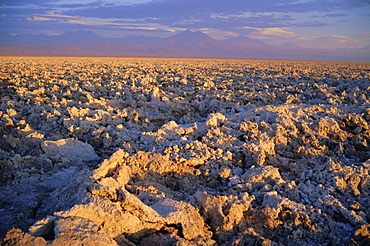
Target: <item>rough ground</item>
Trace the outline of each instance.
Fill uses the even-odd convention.
[[[67,58],[19,58],[1,57],[0,62],[0,235],[3,245],[356,245],[370,245],[370,175],[370,64],[211,60]]]

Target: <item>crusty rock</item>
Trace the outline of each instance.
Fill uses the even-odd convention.
[[[100,158],[96,154],[94,150],[91,145],[87,144],[75,139],[67,138],[69,139],[62,139],[55,141],[47,140],[43,142],[41,147],[45,154],[49,156],[54,157],[58,156],[64,160],[68,161],[75,160],[91,161]]]
[[[97,180],[101,178],[103,178],[112,174],[124,159],[124,158],[128,157],[129,154],[122,149],[118,149],[109,159],[104,160],[100,167],[93,171],[93,178]]]
[[[368,242],[370,170],[370,109],[368,64],[310,63],[278,61],[249,61],[157,59],[69,58],[34,58],[0,57],[0,118],[0,218],[0,235],[8,245],[40,244],[57,245],[85,244],[120,245],[353,245]],[[23,230],[9,230],[16,226]]]
[[[205,218],[205,219],[210,221],[210,225],[212,229],[219,239],[224,242],[228,239],[228,234],[233,234],[239,224],[243,218],[244,214],[249,208],[251,203],[254,199],[253,197],[249,197],[248,193],[241,194],[240,198],[233,196],[211,196],[204,192],[199,192],[194,195],[201,208],[202,214]]]
[[[190,240],[199,237],[206,238],[211,238],[212,232],[208,230],[207,226],[205,224],[203,219],[200,215],[198,209],[187,203],[170,199],[165,198],[160,200],[151,206],[154,210],[158,212],[165,220],[166,224],[180,224],[182,228],[182,232],[185,239]]]
[[[248,169],[241,177],[244,181],[248,183],[252,183],[253,187],[259,188],[266,184],[274,185],[275,184],[280,184],[285,183],[285,182],[279,172],[278,168],[271,166],[265,166],[261,167],[256,167]]]
[[[353,240],[352,243],[356,245],[360,245],[362,246],[369,245],[370,243],[370,225],[362,225],[361,228],[360,228],[357,230],[355,232],[352,239]]]
[[[206,123],[207,126],[214,127],[220,126],[220,124],[222,124],[226,119],[226,118],[223,114],[219,113],[214,113],[216,114],[211,114],[207,120]]]
[[[94,222],[87,219],[82,218],[78,217],[70,217],[58,219],[55,223],[54,231],[55,237],[51,245],[87,245],[91,246],[98,245],[114,246],[119,245],[112,238],[105,233],[99,230],[99,225]]]
[[[42,246],[47,245],[47,243],[45,239],[41,237],[36,237],[23,232],[19,229],[14,229],[14,228],[10,230],[9,230],[4,239],[2,245],[10,246],[17,245]]]

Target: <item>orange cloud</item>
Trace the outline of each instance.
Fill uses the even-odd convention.
[[[118,26],[123,29],[147,30],[157,30],[158,28],[149,27],[131,26],[125,26],[122,24],[116,23],[98,22],[90,21],[76,20],[80,17],[64,15],[56,14],[40,14],[39,16],[35,16],[31,18],[27,18],[28,21],[56,21],[60,23],[76,24],[92,26]],[[56,17],[57,18],[53,18],[39,17],[40,16]],[[56,19],[58,18],[68,18],[66,19]]]
[[[237,33],[230,31],[222,31],[221,33],[228,36],[236,36],[234,37],[239,36],[239,33]]]
[[[283,27],[264,28],[258,28],[246,26],[245,26],[241,28],[244,29],[250,29],[255,30],[259,33],[257,34],[272,36],[286,37],[290,38],[292,37],[296,37],[298,36],[294,33],[289,31],[284,30],[289,28]]]
[[[121,24],[114,23],[110,23],[94,22],[89,21],[73,20],[67,20],[65,21],[61,21],[61,22],[74,24],[89,25],[94,26],[98,26],[113,25],[120,26]]]
[[[40,16],[54,17],[61,18],[70,18],[75,19],[79,19],[82,17],[76,16],[64,15],[52,13],[53,14],[37,14]]]
[[[130,29],[145,30],[156,30],[159,28],[145,27],[128,27],[122,26],[119,28],[126,29]]]
[[[163,28],[163,30],[170,32],[175,32],[188,30],[185,28],[173,28],[171,29],[167,28]]]

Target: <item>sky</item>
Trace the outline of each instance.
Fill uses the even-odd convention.
[[[242,35],[255,39],[261,40],[269,44],[278,45],[291,42],[302,47],[311,48],[359,48],[370,44],[370,0],[123,0],[0,0],[0,35],[7,33],[12,35],[23,34],[35,34],[58,35],[68,31],[90,30],[102,37],[148,36],[157,37],[168,37],[188,29],[192,31],[201,31],[215,39],[222,40]]]

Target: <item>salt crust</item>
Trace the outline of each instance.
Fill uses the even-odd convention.
[[[51,58],[3,58],[1,60],[0,114],[1,198],[0,216],[4,218],[0,228],[4,245],[327,245],[365,245],[369,243],[370,133],[370,89],[368,64],[353,64],[199,60]]]

